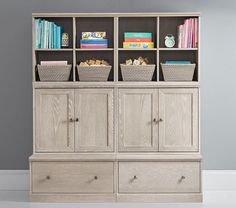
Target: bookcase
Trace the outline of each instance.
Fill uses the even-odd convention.
[[[201,173],[200,119],[200,13],[194,13],[33,13],[32,18],[32,32],[33,116],[33,155],[29,158],[31,178],[30,195],[32,201],[43,202],[202,202]],[[49,49],[35,48],[34,21],[37,17],[51,21],[63,27],[65,32],[70,35],[69,48]],[[147,57],[151,63],[156,65],[152,80],[147,82],[123,81],[120,66],[127,58],[136,58],[140,56]],[[199,23],[198,28],[198,48],[177,48],[178,44],[171,48],[166,48],[164,43],[166,34],[172,34],[177,37],[177,27],[188,18],[197,18]],[[80,81],[76,67],[80,62],[92,58],[108,60],[112,67],[107,82],[86,82]],[[40,81],[36,65],[43,61],[56,61],[65,60],[72,65],[70,76],[68,82],[46,82]],[[196,64],[193,80],[176,82],[164,81],[161,64],[168,60],[178,61],[185,60]],[[153,36],[154,48],[134,49],[123,48],[124,32],[150,32]],[[108,48],[98,49],[88,49],[80,47],[81,32],[106,31],[108,40]]]

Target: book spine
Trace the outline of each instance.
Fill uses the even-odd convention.
[[[45,20],[42,20],[41,25],[41,35],[40,48],[44,48],[44,28]]]
[[[142,33],[136,32],[138,33],[134,32],[135,33],[126,32],[125,34],[124,32],[124,37],[127,38],[152,38],[152,33]]]
[[[150,38],[125,38],[125,40],[123,41],[128,42],[152,42],[152,39]]]
[[[35,19],[34,22],[34,33],[35,41],[34,45],[35,43],[35,48],[38,48],[39,43],[38,45],[39,32],[38,34],[39,23],[38,19]]]
[[[107,48],[107,44],[81,44],[80,47],[83,48]]]
[[[154,48],[154,43],[152,42],[144,42],[146,43],[140,42],[123,42],[123,48]]]
[[[57,48],[57,30],[56,25],[57,24],[53,23],[53,27],[54,33],[53,34],[54,36],[53,41],[53,48]]]
[[[108,44],[108,40],[106,39],[89,39],[85,40],[81,39],[80,42],[82,44]]]
[[[57,26],[57,48],[61,48],[61,44],[62,34],[62,27],[61,26]]]

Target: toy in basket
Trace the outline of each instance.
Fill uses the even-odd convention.
[[[137,59],[133,59],[135,60],[130,59],[126,60],[125,64],[120,64],[123,81],[151,81],[155,70],[156,65],[154,64],[149,64],[149,62],[147,58],[140,57]]]
[[[185,61],[166,61],[165,63],[161,63],[161,66],[164,78],[164,81],[192,81],[193,79],[194,71],[196,67],[196,64],[192,64],[191,62]]]
[[[68,65],[67,62],[68,61],[41,61],[41,63],[37,65],[38,74],[39,74],[40,81],[68,81],[70,76],[72,65]]]
[[[107,81],[112,67],[107,61],[103,60],[90,59],[80,63],[81,64],[77,65],[77,69],[80,81]]]

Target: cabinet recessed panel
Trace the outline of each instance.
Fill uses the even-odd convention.
[[[142,151],[155,150],[157,146],[156,147],[157,133],[157,123],[154,122],[155,116],[157,113],[157,107],[154,105],[157,104],[157,90],[139,89],[121,89],[119,92],[119,151]]]
[[[73,98],[73,91],[69,90],[36,90],[36,151],[41,152],[60,152],[60,151],[64,152],[73,151],[74,132],[74,128],[73,123],[70,122],[70,118],[72,118],[74,113]]]
[[[198,151],[198,89],[161,89],[159,94],[160,100],[160,108],[159,113],[161,121],[162,120],[159,124],[160,133],[159,138],[159,147],[160,151]]]
[[[75,145],[77,151],[111,151],[113,148],[113,89],[81,89],[76,91],[75,96],[75,118],[79,119],[75,124]]]

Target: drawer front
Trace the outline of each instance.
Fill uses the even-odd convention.
[[[175,193],[182,192],[180,193],[191,192],[200,192],[200,162],[119,162],[119,193],[155,193],[157,192],[162,193]]]
[[[32,162],[32,192],[35,193],[98,193],[113,193],[113,162]]]

